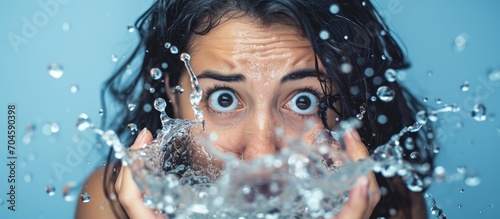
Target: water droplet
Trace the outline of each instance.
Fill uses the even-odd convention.
[[[129,122],[128,127],[130,130],[132,135],[134,135],[137,131],[138,129],[136,124],[134,123],[130,123]]]
[[[479,103],[477,104],[475,104],[472,110],[472,112],[471,114],[474,120],[479,121],[485,121],[486,119],[486,108],[483,104]]]
[[[111,57],[112,62],[117,62],[118,61],[118,57],[114,54],[112,54]]]
[[[455,37],[454,42],[454,49],[456,52],[460,52],[464,50],[468,43],[469,38],[467,34],[463,33],[462,33]]]
[[[161,65],[161,68],[166,69],[168,68],[168,63],[167,62],[163,62]]]
[[[366,2],[364,0],[362,3],[362,6],[366,6]]]
[[[46,193],[50,196],[53,196],[55,193],[55,187],[53,185],[49,185],[48,186],[47,185],[45,189]]]
[[[78,85],[71,85],[70,88],[70,92],[73,93],[77,93],[79,89]]]
[[[348,63],[342,63],[340,67],[341,72],[342,72],[346,74],[350,73],[352,70],[352,65]]]
[[[153,87],[149,89],[150,94],[151,93],[155,93],[156,89],[155,91],[155,87],[154,89]]]
[[[128,24],[127,29],[129,33],[133,33],[135,30],[134,26],[133,25],[129,25]]]
[[[62,30],[65,31],[69,31],[71,27],[69,23],[67,22],[63,22],[62,26]]]
[[[396,81],[396,79],[397,75],[395,70],[390,68],[385,71],[385,77],[388,82],[392,82]]]
[[[427,76],[429,77],[433,76],[434,72],[430,70],[428,71],[427,72]]]
[[[410,157],[411,159],[416,160],[419,158],[419,153],[415,151],[413,152],[411,152]]]
[[[320,31],[319,35],[322,40],[326,40],[331,37],[330,36],[330,35],[328,31],[324,30]]]
[[[102,109],[100,109],[98,113],[99,113],[99,116],[103,116],[104,114],[104,110]]]
[[[428,98],[427,97],[423,97],[422,100],[424,102],[428,102]]]
[[[178,85],[174,87],[172,91],[174,93],[180,93],[181,94],[185,92],[185,90],[181,87]]]
[[[474,187],[479,185],[481,181],[481,179],[477,176],[473,176],[475,175],[466,177],[465,182],[465,184],[471,187]]]
[[[470,87],[469,88],[469,83],[470,82],[467,81],[463,82],[463,83],[460,87],[461,91],[465,91],[464,92],[468,91]]]
[[[177,47],[175,46],[171,46],[170,48],[170,52],[173,54],[178,54],[178,52],[179,52]]]
[[[460,193],[464,193],[465,190],[462,188],[460,188],[459,191]]]
[[[158,111],[163,112],[161,111],[165,111],[166,105],[167,107],[166,101],[162,98],[157,98],[154,102],[154,108]]]
[[[135,110],[136,106],[135,104],[131,103],[129,103],[127,107],[128,107],[129,111],[131,111]]]
[[[83,113],[81,114],[80,114],[77,120],[76,126],[78,131],[83,131],[92,126],[87,114]]]
[[[143,105],[143,110],[146,112],[151,112],[152,108],[153,107],[149,104],[147,103]]]
[[[377,99],[377,97],[375,96],[373,96],[369,99],[373,102],[375,102]]]
[[[49,75],[56,79],[58,79],[64,74],[63,67],[55,63],[49,63],[48,66],[48,71]]]
[[[166,42],[164,45],[165,48],[168,49],[171,47],[171,43],[170,42]]]
[[[457,206],[458,208],[462,208],[464,206],[462,204],[458,204]]]
[[[390,87],[384,86],[380,86],[377,91],[377,95],[379,99],[385,102],[389,102],[393,100],[395,95],[394,91],[389,88]]]
[[[430,209],[432,215],[437,217],[441,216],[443,212],[442,209],[438,208],[440,207],[434,206]]]
[[[493,69],[488,72],[488,77],[490,81],[496,81],[500,80],[500,69]]]
[[[350,94],[354,96],[358,95],[359,93],[359,87],[357,86],[351,86],[349,90]]]
[[[339,6],[336,4],[332,4],[329,9],[332,14],[337,14],[340,10]]]
[[[387,117],[384,115],[379,115],[377,118],[377,122],[380,124],[386,124],[387,122]]]
[[[27,183],[31,182],[32,178],[32,175],[30,173],[26,173],[24,176],[24,181]]]
[[[84,203],[88,203],[90,201],[90,197],[88,193],[84,192],[85,193],[81,193],[80,197],[82,202]]]
[[[79,192],[78,187],[76,187],[74,182],[69,182],[64,186],[62,194],[65,201],[70,202],[75,201],[78,196]]]
[[[156,80],[160,79],[162,76],[162,71],[158,68],[153,68],[150,70],[150,74],[153,79]]]
[[[441,104],[442,102],[441,98],[436,98],[435,101],[436,104]]]
[[[373,68],[369,68],[371,67],[367,68],[366,68],[364,72],[364,73],[366,77],[370,77],[374,75],[374,71]]]

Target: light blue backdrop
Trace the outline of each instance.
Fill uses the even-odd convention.
[[[18,0],[0,2],[0,152],[0,218],[72,218],[76,201],[64,201],[62,194],[63,187],[70,182],[78,183],[97,166],[102,165],[100,149],[92,143],[91,137],[78,133],[75,126],[77,116],[85,112],[94,122],[99,123],[99,87],[135,43],[135,34],[126,29],[154,0],[103,1],[93,0]],[[439,107],[433,101],[440,97],[443,103],[458,103],[462,108],[462,112],[441,117],[442,128],[438,130],[441,152],[436,163],[453,172],[459,166],[464,165],[478,173],[482,183],[476,187],[468,187],[462,182],[436,184],[429,191],[449,218],[500,218],[500,178],[494,168],[500,167],[500,125],[496,116],[500,111],[499,97],[500,81],[489,81],[487,75],[489,69],[500,68],[500,47],[499,41],[500,2],[492,0],[485,1],[427,0],[377,0],[376,3],[393,29],[407,48],[412,67],[401,80],[420,98],[427,97],[431,106]],[[7,165],[7,108],[8,104],[15,104],[17,130],[16,159],[16,212],[8,211],[8,180],[9,171]],[[481,123],[470,118],[471,107],[476,103],[483,103],[487,108],[489,118]],[[64,68],[64,73],[58,80],[48,74],[47,65],[52,62],[60,64]],[[453,46],[457,36],[464,36],[467,40],[463,51],[456,51]],[[26,127],[32,124],[34,128],[30,144],[23,143],[23,136],[28,133]],[[460,85],[466,81],[470,83],[470,91],[460,91]],[[46,194],[48,184],[56,189],[53,196]],[[118,56],[118,62],[112,62],[112,54]],[[78,87],[77,92],[70,92],[73,85]]]

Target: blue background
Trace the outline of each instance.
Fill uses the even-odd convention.
[[[101,83],[108,77],[136,42],[136,33],[128,33],[127,26],[134,23],[135,19],[152,4],[153,0],[106,0],[42,0],[38,1],[19,0],[0,2],[0,155],[0,218],[71,218],[76,205],[75,201],[64,201],[61,191],[66,184],[74,182],[78,191],[78,184],[95,168],[102,165],[103,149],[93,144],[92,136],[79,133],[75,126],[78,115],[86,112],[95,123],[99,124],[99,91]],[[439,121],[442,127],[437,130],[441,149],[437,162],[451,172],[463,164],[481,176],[481,184],[476,187],[469,187],[462,181],[434,184],[429,192],[436,198],[437,204],[449,218],[500,218],[500,178],[496,170],[500,165],[500,124],[497,117],[500,109],[499,98],[500,81],[490,82],[487,78],[488,69],[500,68],[500,47],[499,41],[500,1],[426,0],[378,0],[374,2],[407,50],[412,66],[401,79],[419,98],[428,97],[430,106],[439,107],[433,100],[440,97],[443,103],[458,103],[463,112],[444,115]],[[16,212],[7,211],[8,174],[7,159],[7,104],[16,104],[17,121],[16,170],[17,183]],[[470,117],[471,108],[474,103],[482,103],[487,107],[488,119],[482,122],[475,121]],[[58,79],[51,77],[46,70],[49,62],[56,62],[64,67],[64,75]],[[456,51],[453,47],[455,38],[461,34],[466,34],[468,39],[463,51]],[[22,142],[27,124],[36,126],[30,144]],[[48,135],[43,133],[53,121],[59,125],[59,132]],[[15,35],[26,38],[24,43],[16,46],[8,37]],[[58,7],[48,11],[39,3],[55,2]],[[35,31],[22,33],[26,25],[25,20],[33,24]],[[44,189],[49,185],[55,186],[55,195],[49,196]],[[465,81],[469,82],[470,90],[466,92],[460,90],[460,85]],[[69,91],[72,84],[80,87],[76,93]],[[65,172],[57,172],[56,166],[66,166]],[[111,58],[114,53],[118,58],[118,62],[113,62]],[[69,24],[70,29],[64,30],[63,24]]]

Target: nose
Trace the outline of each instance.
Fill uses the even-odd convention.
[[[243,150],[241,157],[242,160],[248,161],[254,159],[259,156],[269,154],[273,154],[279,151],[280,147],[280,142],[276,135],[276,128],[279,124],[271,113],[259,113],[248,118],[245,124],[244,132],[245,134],[244,138],[245,138]]]

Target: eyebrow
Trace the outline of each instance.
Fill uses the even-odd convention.
[[[282,84],[288,81],[293,81],[303,79],[307,77],[317,77],[319,73],[314,69],[301,69],[292,72],[284,76],[281,80],[281,82]]]
[[[218,72],[211,70],[206,70],[197,76],[198,79],[204,78],[208,78],[220,81],[229,82],[242,82],[246,80],[246,77],[242,74],[237,73],[237,74],[228,75],[224,75]]]
[[[246,77],[242,74],[238,73],[229,75],[225,75],[215,71],[211,70],[206,70],[197,76],[198,79],[207,78],[208,78],[220,81],[229,82],[242,82],[246,80]],[[289,81],[294,81],[306,78],[307,77],[316,77],[318,76],[318,72],[314,69],[301,69],[292,72],[284,76],[280,81],[282,84]]]

